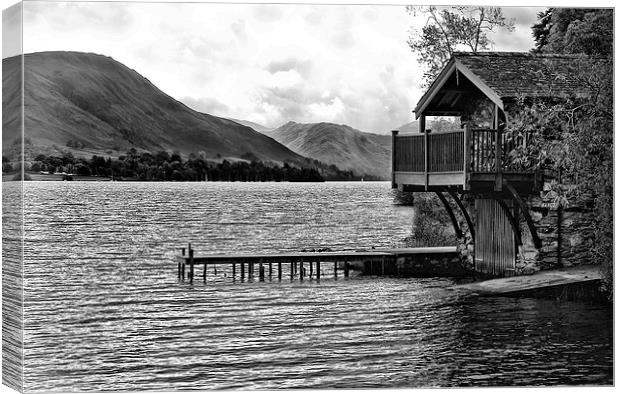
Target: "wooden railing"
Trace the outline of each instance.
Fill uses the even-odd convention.
[[[495,162],[496,150],[495,142],[497,134],[497,131],[492,129],[471,129],[471,171],[476,172],[496,172]]]
[[[394,171],[407,172],[425,172],[425,163],[424,134],[411,135],[395,136],[395,140],[393,146],[394,164]]]
[[[436,173],[445,172],[456,172],[464,170],[464,132],[461,130],[438,133],[428,133],[428,172]]]

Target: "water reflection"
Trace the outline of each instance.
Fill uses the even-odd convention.
[[[612,311],[593,305],[524,299],[474,299],[449,290],[450,279],[374,279],[332,280],[272,283],[231,283],[227,271],[210,272],[210,283],[177,283],[174,250],[190,239],[198,251],[261,251],[298,250],[302,247],[331,247],[335,249],[395,246],[410,232],[411,209],[393,206],[388,183],[294,184],[56,183],[28,182],[26,188],[26,326],[26,390],[63,391],[143,390],[410,387],[612,383]]]

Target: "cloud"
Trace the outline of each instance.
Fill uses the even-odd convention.
[[[275,22],[282,18],[282,7],[279,5],[256,5],[254,8],[254,16],[259,20],[263,22]]]
[[[231,28],[234,34],[237,38],[239,41],[244,43],[247,42],[247,35],[245,25],[245,21],[243,20],[238,20],[231,24]]]
[[[12,57],[22,53],[22,27],[21,23],[22,15],[22,4],[20,3],[12,6],[2,11],[2,27],[3,31],[2,40],[2,58]]]
[[[197,111],[214,115],[219,116],[228,116],[229,108],[227,105],[214,98],[208,97],[197,98],[189,97],[183,97],[179,100],[184,103],[189,107]]]
[[[284,72],[293,70],[297,72],[302,76],[307,76],[310,71],[312,67],[312,62],[309,60],[302,60],[294,57],[290,57],[285,59],[279,60],[275,60],[268,63],[265,69],[270,73],[274,74],[278,72]]]
[[[251,120],[273,128],[288,121],[345,123],[364,131],[385,132],[410,121],[412,109],[422,94],[419,84],[422,70],[406,43],[410,26],[420,27],[420,20],[409,15],[402,6],[272,4],[268,5],[211,3],[88,2],[80,3],[41,2],[24,2],[24,51],[69,50],[100,53],[114,58],[143,75],[164,92],[198,110],[216,115]],[[511,33],[501,32],[493,35],[496,50],[527,50],[534,45],[528,28],[536,19],[536,12],[530,8],[506,8],[506,16],[517,18],[517,30]]]

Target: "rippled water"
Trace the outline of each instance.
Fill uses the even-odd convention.
[[[412,387],[510,385],[612,384],[612,311],[605,307],[581,303],[523,299],[469,297],[450,290],[451,279],[355,278],[347,281],[324,278],[321,282],[231,283],[225,271],[209,272],[209,283],[177,283],[174,251],[190,240],[197,251],[228,252],[274,251],[327,246],[337,250],[400,245],[411,229],[412,209],[394,206],[388,183],[328,183],[320,184],[254,183],[150,183],[26,182],[25,187],[25,389],[29,391],[82,391],[127,390]]]

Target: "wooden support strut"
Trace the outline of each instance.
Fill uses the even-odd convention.
[[[461,211],[466,221],[473,241],[475,242],[475,228],[472,221],[470,216],[467,211],[461,200],[456,193],[452,191],[448,191],[448,193],[453,199]]]
[[[457,220],[451,207],[442,192],[436,191],[438,192],[435,192],[443,204],[449,216],[454,228],[456,235],[459,239],[463,237],[463,235]]]
[[[519,195],[516,190],[512,185],[505,183],[504,185],[508,190],[512,196],[514,200],[519,206],[522,213],[525,219],[532,237],[533,242],[536,248],[540,248],[542,246],[542,242],[539,237],[532,219],[527,206],[525,204]]]
[[[511,225],[514,234],[515,234],[517,245],[520,246],[522,245],[522,241],[521,236],[519,229],[518,223],[516,221],[509,208],[505,202],[501,197],[495,196],[493,198],[498,204],[502,209],[504,213],[508,219]]]

